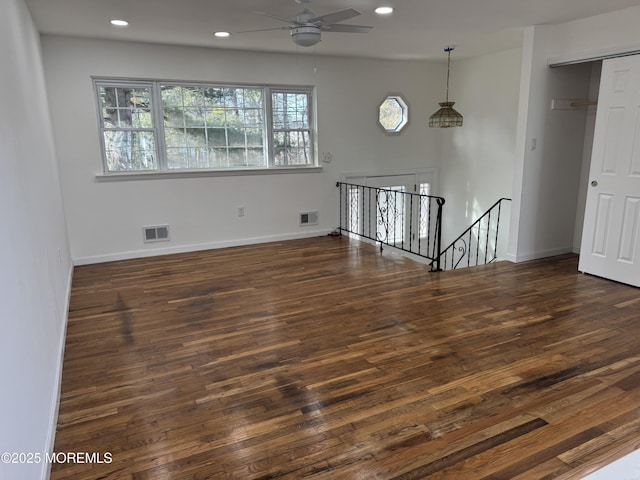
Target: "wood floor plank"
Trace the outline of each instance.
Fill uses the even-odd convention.
[[[567,255],[517,264],[501,262],[459,271],[430,273],[428,266],[347,238],[323,237],[76,267],[73,277],[55,452],[110,452],[114,461],[102,464],[61,463],[52,465],[51,480],[98,479],[442,479],[576,479],[640,447],[640,294],[638,289],[577,273],[577,256]]]

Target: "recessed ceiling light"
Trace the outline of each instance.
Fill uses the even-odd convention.
[[[218,32],[214,32],[214,36],[221,38],[226,38],[230,36],[230,33],[226,31],[216,31]]]
[[[380,15],[387,15],[393,13],[394,9],[392,7],[384,6],[383,7],[379,7],[375,9],[375,13],[379,14]]]
[[[129,24],[128,22],[124,20],[114,19],[115,20],[111,20],[110,23],[115,26],[124,27],[128,26]]]

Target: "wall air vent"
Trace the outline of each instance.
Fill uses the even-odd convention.
[[[169,225],[157,225],[155,226],[143,226],[143,242],[146,243],[165,242],[170,240],[169,235]]]
[[[319,211],[311,211],[309,212],[299,212],[299,225],[301,226],[314,225],[318,225]]]

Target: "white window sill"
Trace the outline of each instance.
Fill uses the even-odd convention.
[[[315,173],[322,173],[322,167],[316,166],[309,166],[305,167],[288,167],[266,168],[242,169],[206,170],[186,170],[155,172],[122,172],[104,173],[96,174],[95,178],[97,182],[123,181],[132,180],[173,179],[186,178],[209,177],[243,176],[248,175],[265,175]]]

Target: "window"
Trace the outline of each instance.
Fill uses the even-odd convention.
[[[104,84],[98,90],[101,118],[102,141],[105,164],[105,171],[148,171],[158,169],[157,140],[151,108],[152,85],[132,85]]]
[[[160,82],[126,82],[101,80],[95,82],[99,107],[105,173],[144,172],[165,172],[258,169],[316,166],[313,144],[312,88],[308,87],[276,88],[261,86],[230,86]]]
[[[272,92],[273,131],[274,137],[273,154],[275,165],[307,165],[312,163],[310,116],[310,94],[304,91],[296,92],[282,90]]]
[[[264,140],[265,130],[263,93],[261,89],[233,87],[211,87],[168,85],[162,84],[161,87],[165,148],[168,169],[213,169],[243,167],[263,167],[265,162]]]
[[[398,134],[405,127],[408,122],[408,106],[401,96],[397,95],[388,95],[379,106],[378,113],[378,122],[385,132],[389,134]]]

